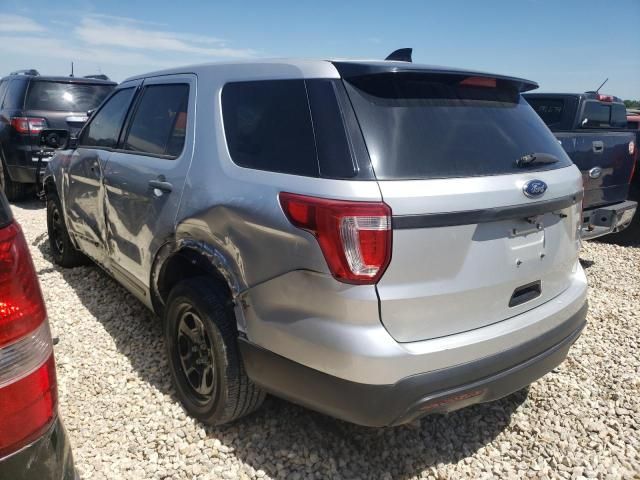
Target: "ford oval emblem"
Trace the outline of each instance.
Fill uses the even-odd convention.
[[[523,187],[523,191],[524,195],[530,198],[537,198],[542,196],[546,192],[547,188],[547,184],[540,180],[534,179],[536,180],[531,180],[525,183]]]

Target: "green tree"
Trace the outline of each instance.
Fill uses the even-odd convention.
[[[626,108],[633,108],[637,109],[640,108],[640,100],[624,100],[624,104]]]

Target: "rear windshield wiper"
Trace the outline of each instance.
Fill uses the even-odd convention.
[[[544,153],[533,153],[524,155],[516,160],[516,167],[523,168],[528,166],[550,164],[556,163],[560,160],[558,158],[550,154]]]

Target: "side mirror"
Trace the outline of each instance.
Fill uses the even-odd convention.
[[[70,133],[68,130],[60,129],[45,129],[40,132],[39,139],[39,145],[42,147],[54,149],[64,149],[69,147],[70,141]]]

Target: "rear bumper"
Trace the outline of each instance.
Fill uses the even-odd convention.
[[[622,231],[630,225],[636,211],[637,206],[637,202],[629,200],[621,203],[585,210],[583,213],[583,223],[581,232],[581,236],[583,240],[593,239],[610,233]]]
[[[335,377],[292,361],[257,346],[245,340],[239,342],[248,375],[258,384],[271,393],[307,407],[356,424],[375,427],[399,425],[429,414],[450,412],[469,405],[499,399],[528,385],[552,370],[564,360],[571,346],[579,336],[586,323],[587,304],[586,300],[580,309],[555,328],[516,347],[467,363],[406,377],[391,385],[376,385],[357,383]]]
[[[29,445],[9,456],[0,459],[0,478],[16,480],[75,480],[79,479],[74,468],[70,444],[65,430],[60,419],[58,418],[44,435]]]

